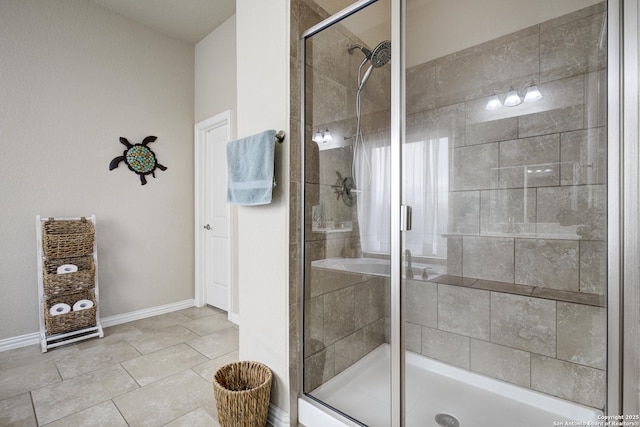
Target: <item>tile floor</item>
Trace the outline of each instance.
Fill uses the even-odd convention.
[[[224,364],[238,360],[238,327],[227,320],[226,313],[210,307],[199,308],[195,307],[104,329],[105,338],[89,340],[56,348],[42,354],[39,345],[0,352],[0,426],[30,427],[35,426],[59,427],[78,426],[172,426],[218,426],[211,379],[216,370]]]

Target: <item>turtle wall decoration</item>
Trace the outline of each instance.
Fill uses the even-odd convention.
[[[158,138],[155,136],[148,136],[139,144],[131,144],[125,137],[120,137],[120,141],[126,148],[122,156],[115,157],[110,163],[109,170],[113,170],[119,166],[120,162],[124,161],[130,170],[134,172],[140,176],[141,185],[147,184],[146,175],[150,174],[155,178],[156,167],[164,172],[168,168],[158,163],[155,154],[147,145]]]

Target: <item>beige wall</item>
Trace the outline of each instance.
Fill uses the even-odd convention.
[[[289,246],[288,223],[289,195],[287,183],[289,171],[288,151],[290,140],[289,136],[282,144],[276,144],[276,174],[278,185],[275,190],[273,202],[269,205],[238,208],[238,253],[240,312],[240,359],[261,361],[269,366],[274,374],[274,385],[272,391],[272,403],[284,411],[289,413],[289,369],[288,262]],[[244,137],[269,129],[289,131],[289,0],[238,0],[236,8],[237,26],[237,65],[238,103],[237,128],[239,137]]]
[[[236,64],[237,60],[236,49],[236,16],[234,15],[195,45],[195,123],[199,122],[229,109],[235,114],[237,102],[236,85]],[[235,122],[232,123],[235,131]]]
[[[236,49],[236,19],[235,14],[222,24],[195,46],[195,121],[196,123],[231,109],[231,135],[233,139],[236,135],[237,89],[236,64],[237,60]],[[239,312],[239,291],[237,283],[238,274],[237,267],[237,253],[233,253],[232,260],[232,280],[233,304],[229,312],[236,316]],[[232,233],[237,233],[237,208],[232,205],[230,210]],[[237,244],[233,244],[233,250],[237,251]]]
[[[105,317],[193,298],[193,185],[194,49],[84,0],[37,1],[33,0],[3,0],[0,4],[0,138],[3,160],[0,167],[0,287],[1,291],[0,339],[36,332],[38,328],[35,216],[71,216],[97,214],[101,316]],[[134,144],[148,135],[156,135],[158,139],[151,147],[168,170],[159,172],[145,185],[123,164],[112,172],[108,168],[109,162],[124,151],[118,137],[125,136]]]

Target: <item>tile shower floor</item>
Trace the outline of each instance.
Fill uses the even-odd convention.
[[[43,354],[38,345],[0,352],[0,426],[49,426],[53,427],[80,426],[218,426],[211,379],[216,370],[224,364],[238,360],[238,327],[228,321],[225,313],[210,307],[198,308],[193,307],[104,329],[105,338],[93,339],[52,349]]]

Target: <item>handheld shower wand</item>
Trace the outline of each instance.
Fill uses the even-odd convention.
[[[357,75],[356,112],[357,121],[355,138],[353,145],[352,176],[356,180],[356,163],[358,159],[359,152],[364,159],[365,165],[369,173],[368,179],[366,176],[366,171],[362,171],[364,180],[367,187],[371,178],[371,168],[367,155],[361,128],[361,93],[364,86],[370,77],[374,68],[379,68],[388,63],[391,57],[391,42],[387,40],[378,44],[372,51],[361,45],[353,45],[347,48],[348,53],[352,55],[357,48],[363,53],[365,57],[360,64]],[[368,61],[369,65],[362,76],[362,69]],[[359,183],[360,191],[366,186]]]

